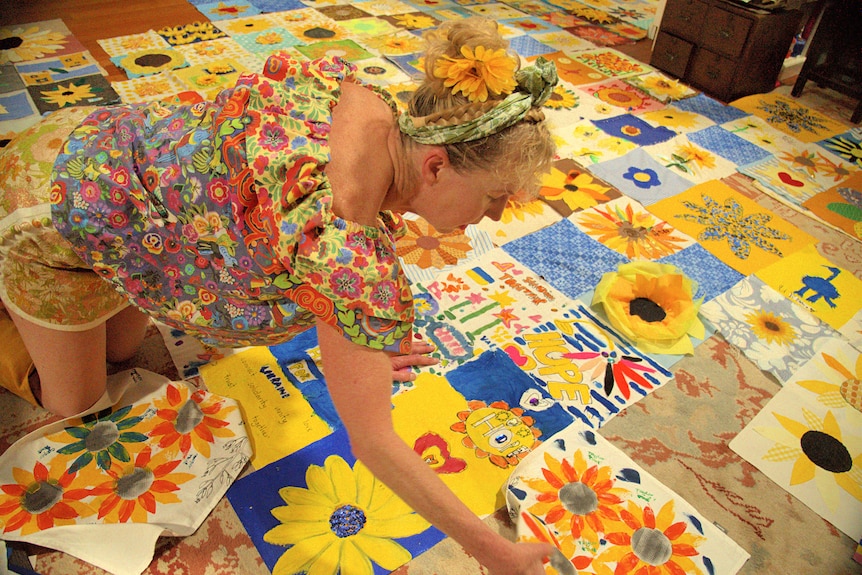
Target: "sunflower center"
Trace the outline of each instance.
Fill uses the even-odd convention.
[[[330,517],[329,521],[331,530],[340,538],[344,538],[358,534],[364,526],[367,520],[366,516],[363,510],[351,505],[343,505],[334,511]]]
[[[130,474],[124,476],[117,480],[115,491],[116,495],[125,500],[132,500],[145,493],[149,490],[154,480],[154,474],[149,469],[136,467]]]
[[[137,57],[134,61],[138,66],[144,67],[159,68],[171,62],[171,57],[166,54],[148,54]]]
[[[575,515],[586,515],[595,511],[598,507],[598,503],[597,496],[593,489],[581,482],[570,482],[562,487],[559,492],[559,498],[564,508]]]
[[[435,250],[439,247],[440,243],[438,239],[432,236],[426,236],[419,236],[416,240],[416,245],[420,248],[424,250],[431,251]]]
[[[672,557],[672,544],[665,534],[656,529],[643,527],[634,532],[631,539],[632,549],[636,556],[643,561],[651,565],[656,566],[665,564]]]
[[[801,448],[810,461],[819,467],[833,473],[843,473],[851,470],[853,463],[851,455],[841,441],[826,433],[814,430],[809,430],[804,433],[800,439]]]
[[[191,432],[203,420],[204,416],[199,406],[195,401],[188,400],[181,408],[178,412],[175,424],[176,431],[181,434],[186,434]]]
[[[0,50],[9,50],[14,49],[20,47],[23,43],[23,38],[16,36],[12,36],[4,39],[0,39]]]
[[[857,410],[862,412],[862,380],[854,377],[843,382],[840,387],[840,394],[847,402],[851,406]]]
[[[772,321],[768,320],[764,321],[763,325],[767,330],[775,332],[779,332],[781,331],[781,327],[776,323]]]
[[[628,222],[623,222],[619,228],[619,235],[624,238],[635,240],[639,240],[647,236],[648,230],[647,228],[639,226],[635,226]]]
[[[630,315],[638,316],[643,320],[650,323],[663,321],[666,317],[666,312],[655,302],[647,298],[638,297],[630,301],[629,306],[629,311]]]
[[[97,452],[106,449],[117,441],[119,435],[119,431],[113,421],[99,421],[92,429],[86,438],[84,442],[86,449],[90,452]]]
[[[46,481],[41,481],[30,487],[25,494],[21,502],[21,507],[31,514],[36,515],[46,511],[52,507],[62,499],[63,491],[60,486]]]

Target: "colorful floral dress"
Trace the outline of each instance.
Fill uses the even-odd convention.
[[[365,226],[339,218],[331,211],[332,191],[324,170],[329,158],[328,138],[332,109],[340,96],[340,82],[353,78],[354,67],[338,58],[301,62],[278,55],[267,60],[263,74],[246,74],[214,101],[172,108],[153,104],[106,108],[92,114],[74,131],[57,158],[51,194],[53,223],[84,261],[138,307],[174,327],[217,345],[262,345],[283,342],[321,318],[357,344],[404,353],[409,347],[413,314],[411,290],[395,255],[395,239],[404,227],[396,215],[381,212],[377,226]]]

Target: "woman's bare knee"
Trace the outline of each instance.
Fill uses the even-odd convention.
[[[122,362],[132,358],[138,351],[145,337],[149,321],[149,316],[133,307],[129,306],[110,318],[106,325],[106,352],[107,360],[111,362]]]

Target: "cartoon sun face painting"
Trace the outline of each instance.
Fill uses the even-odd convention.
[[[483,458],[487,457],[493,464],[505,469],[510,466],[515,466],[534,446],[541,431],[532,427],[534,421],[532,417],[522,415],[525,411],[520,408],[510,408],[505,402],[499,401],[488,405],[480,401],[472,401],[468,404],[471,410],[458,412],[459,422],[450,427],[454,431],[464,433],[468,436],[461,441],[464,445],[475,450],[477,457]]]

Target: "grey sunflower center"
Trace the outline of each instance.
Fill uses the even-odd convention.
[[[136,468],[129,474],[121,478],[117,481],[115,493],[122,499],[131,500],[136,498],[149,490],[154,480],[154,475],[149,469],[143,468]]]
[[[25,494],[21,503],[22,508],[31,514],[37,515],[49,509],[62,499],[63,491],[60,486],[49,482],[38,482],[35,486],[30,488]]]
[[[84,443],[87,450],[91,452],[97,452],[106,449],[118,440],[119,436],[119,431],[116,425],[113,421],[101,421],[96,423],[86,438]]]
[[[672,544],[665,534],[656,529],[643,527],[635,531],[632,536],[632,549],[636,556],[643,561],[651,565],[656,566],[665,564],[672,557]]]
[[[196,401],[188,400],[181,408],[178,413],[175,423],[175,427],[178,433],[183,434],[190,433],[203,420],[204,415]]]
[[[578,515],[586,515],[595,511],[598,507],[598,502],[596,493],[588,486],[580,482],[572,482],[563,486],[559,492],[559,498],[564,508],[573,514]]]

